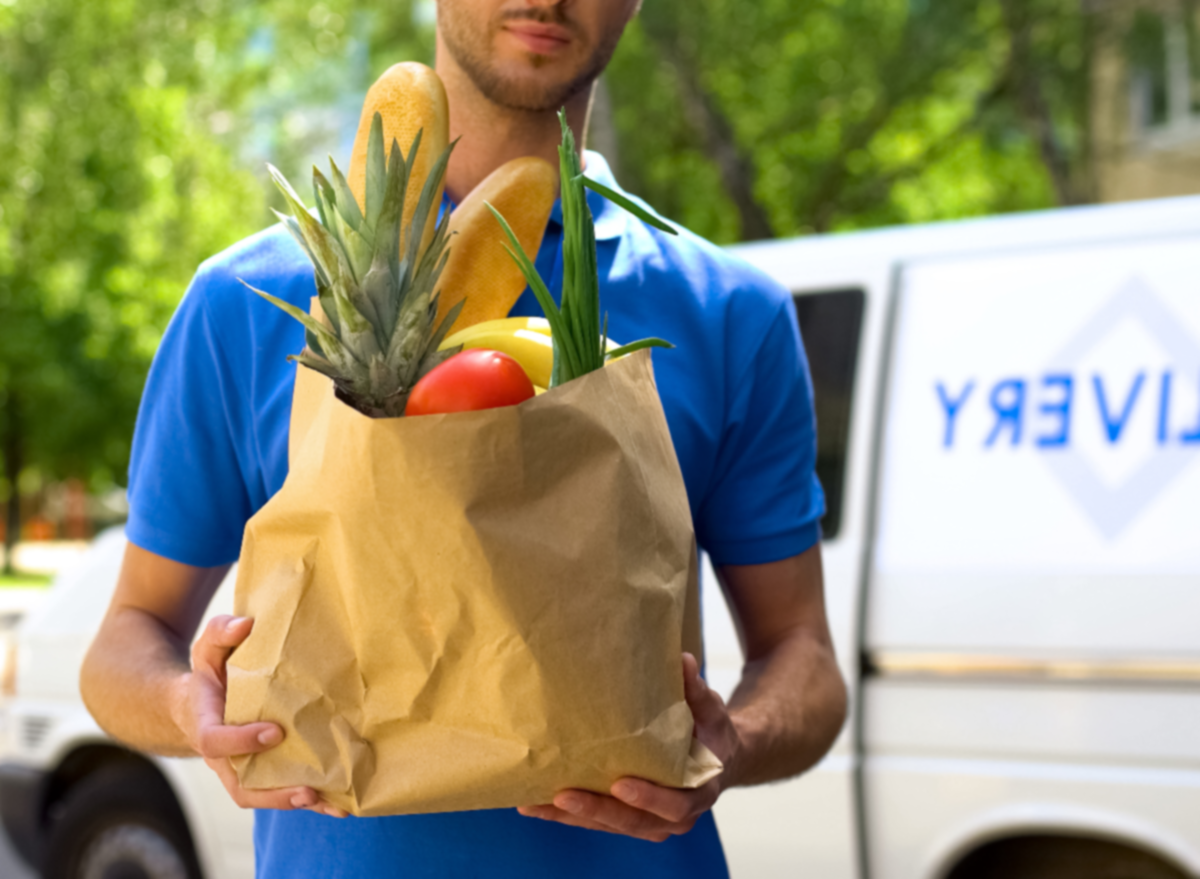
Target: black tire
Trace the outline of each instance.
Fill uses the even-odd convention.
[[[48,831],[43,861],[42,879],[202,879],[184,816],[169,786],[152,766],[131,762],[104,767],[87,776],[67,792]]]
[[[1184,873],[1147,852],[1106,840],[1072,837],[1029,836],[997,841],[987,845],[969,855],[949,875],[946,879],[1188,879]]]

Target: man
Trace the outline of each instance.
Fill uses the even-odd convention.
[[[639,779],[622,779],[607,795],[563,790],[551,804],[508,810],[339,821],[340,813],[309,789],[241,790],[227,759],[278,745],[283,731],[271,723],[224,726],[224,661],[250,631],[253,620],[215,619],[186,653],[205,606],[239,550],[244,522],[281,487],[287,468],[287,429],[294,373],[284,358],[304,345],[299,326],[243,289],[237,277],[303,306],[313,293],[312,267],[277,226],[205,263],[171,323],[147,383],[131,467],[130,547],[109,613],[85,663],[81,680],[86,703],[107,731],[136,747],[164,754],[202,755],[239,805],[256,809],[256,853],[260,876],[722,877],[727,874],[710,809],[724,788],[782,779],[812,766],[830,746],[845,716],[845,691],[835,663],[824,612],[818,521],[824,502],[813,472],[815,448],[811,387],[789,297],[765,277],[694,236],[667,237],[592,194],[604,304],[613,338],[668,337],[678,346],[655,357],[661,395],[685,478],[699,542],[712,556],[740,627],[747,662],[729,709],[702,681],[692,657],[683,657],[686,696],[696,718],[696,734],[726,765],[720,776],[694,792],[666,789]],[[534,154],[555,163],[560,134],[554,112],[563,105],[581,143],[592,88],[638,6],[638,0],[440,0],[437,66],[450,98],[450,137],[462,137],[447,174],[447,193],[456,202],[508,158]],[[561,213],[556,207],[538,258],[539,270],[561,288]],[[615,188],[602,157],[588,153],[587,173]],[[539,313],[528,290],[512,313]]]

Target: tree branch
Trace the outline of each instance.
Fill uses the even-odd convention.
[[[20,422],[20,408],[21,402],[14,387],[10,386],[7,390],[4,422],[3,447],[5,476],[9,487],[9,497],[6,505],[4,546],[5,550],[4,573],[11,575],[15,569],[15,548],[20,536],[21,519],[20,514],[20,493],[18,485],[18,478],[23,465],[22,426]]]
[[[657,32],[649,17],[643,13],[646,34],[658,48],[662,61],[673,69],[679,84],[684,116],[700,138],[706,153],[717,165],[724,186],[739,213],[742,240],[758,240],[772,238],[776,235],[768,215],[754,195],[755,170],[751,157],[739,146],[731,123],[712,96],[701,85],[698,74],[698,66],[677,42]]]
[[[1060,204],[1067,205],[1081,203],[1086,200],[1074,187],[1071,157],[1057,135],[1052,111],[1041,88],[1031,42],[1031,16],[1026,14],[1018,0],[1001,0],[1003,17],[1009,33],[1012,77],[1017,99],[1016,104],[1019,112],[1035,142]]]

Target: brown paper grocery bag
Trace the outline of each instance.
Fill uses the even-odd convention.
[[[250,789],[310,785],[342,809],[361,816],[492,808],[544,803],[569,786],[606,792],[617,778],[630,774],[675,787],[696,787],[720,772],[720,762],[692,737],[693,718],[683,696],[680,651],[700,649],[696,548],[685,488],[657,394],[648,351],[642,351],[515,407],[416,418],[370,419],[336,399],[331,381],[308,369],[298,369],[291,426],[290,469],[285,485],[247,525],[237,581],[236,613],[255,618],[253,633],[228,662],[227,723],[273,720],[286,730],[283,744],[267,752],[234,760],[242,783]]]

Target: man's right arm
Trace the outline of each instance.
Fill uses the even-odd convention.
[[[201,756],[219,776],[235,802],[245,808],[314,808],[327,814],[343,814],[325,803],[308,787],[253,792],[241,788],[228,757],[265,751],[282,741],[283,729],[270,722],[228,727],[224,722],[226,660],[233,649],[250,634],[252,620],[226,616],[213,618],[189,651],[189,644],[211,599],[229,567],[200,568],[179,563],[129,544],[112,602],[82,666],[80,684],[85,704],[101,727],[113,737],[137,749],[169,756]]]
[[[207,605],[229,568],[200,568],[177,563],[129,543],[113,600],[83,664],[80,681],[82,696],[93,717],[110,735],[140,750],[174,756],[193,756],[198,752],[184,729],[183,717],[191,668],[188,659],[190,641]]]

